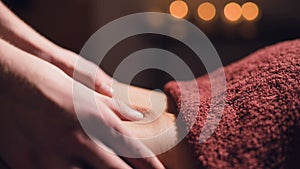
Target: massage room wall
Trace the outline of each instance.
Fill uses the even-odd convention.
[[[38,31],[60,45],[78,53],[86,40],[99,28],[109,22],[122,16],[138,12],[155,11],[168,13],[171,0],[85,0],[4,0],[5,3],[22,18]],[[187,19],[198,26],[201,30],[205,32],[216,48],[224,65],[231,63],[262,47],[281,41],[300,37],[300,11],[297,9],[300,5],[300,1],[296,0],[281,0],[263,1],[259,0],[251,1],[258,4],[260,11],[259,19],[253,22],[240,21],[235,23],[231,23],[222,19],[222,10],[225,5],[232,1],[224,0],[209,0],[217,6],[217,16],[210,22],[204,22],[199,19],[196,14],[197,6],[206,0],[193,1],[191,0],[185,0],[189,6],[189,13]],[[204,74],[205,70],[200,62],[189,49],[172,39],[156,35],[144,35],[137,36],[124,40],[115,46],[108,54],[106,58],[101,65],[105,71],[112,75],[119,62],[134,51],[149,47],[157,47],[172,51],[186,61],[196,76]],[[136,85],[148,88],[158,88],[162,89],[164,84],[172,78],[165,73],[155,70],[147,70],[139,73],[134,79],[132,83]],[[233,0],[240,4],[246,3],[245,0]],[[117,79],[123,81],[127,79]]]

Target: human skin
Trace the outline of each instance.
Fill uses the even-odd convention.
[[[0,0],[0,39],[0,57],[1,68],[6,71],[0,72],[5,75],[7,70],[13,75],[32,86],[40,95],[31,99],[34,100],[47,100],[52,103],[52,106],[45,106],[44,112],[40,112],[36,110],[26,109],[29,105],[34,106],[30,101],[29,94],[23,91],[19,93],[11,91],[16,91],[19,87],[11,88],[12,90],[4,92],[13,92],[8,95],[2,95],[3,105],[2,109],[16,107],[16,109],[6,109],[12,112],[17,111],[32,112],[32,119],[22,120],[23,128],[30,130],[29,126],[33,125],[31,129],[34,134],[35,129],[33,119],[46,120],[48,115],[49,111],[58,111],[62,114],[56,114],[57,118],[66,114],[71,116],[63,118],[67,121],[68,118],[76,116],[72,101],[72,86],[71,81],[76,80],[83,89],[88,91],[90,88],[104,95],[97,95],[99,98],[100,111],[108,113],[105,118],[109,119],[110,123],[120,127],[121,131],[125,132],[119,118],[124,119],[137,120],[142,118],[140,113],[133,111],[122,103],[103,96],[111,96],[111,84],[113,80],[102,71],[98,66],[69,50],[63,48],[50,41],[38,33],[14,14]],[[96,164],[102,161],[102,166],[97,165],[96,168],[112,167],[118,165],[122,168],[130,168],[125,163],[116,156],[111,156],[105,152],[99,150],[96,152],[102,152],[95,155],[88,163]],[[145,162],[156,168],[162,168],[160,162],[154,157],[152,158],[144,159],[138,162],[133,159],[127,159],[132,166],[138,167]],[[16,110],[19,105],[12,100],[8,101],[13,95],[17,96],[22,93],[29,98],[23,98],[23,110]],[[13,155],[9,158],[5,158],[12,161],[16,168],[20,167],[25,168],[34,168],[28,161],[27,165],[22,165],[26,158],[17,163],[16,155]],[[69,156],[60,156],[60,160],[54,168],[62,167],[63,163],[68,163]],[[10,118],[6,121],[13,120],[10,124],[15,124],[16,119],[22,119],[24,114],[20,113]],[[2,122],[3,128],[8,128],[11,133],[18,134],[13,132],[17,130],[17,128]],[[76,69],[76,63],[80,60],[83,68],[94,69],[92,74],[85,69]],[[79,141],[77,147],[84,147],[89,141],[80,142],[84,140],[76,137],[72,139]],[[55,130],[48,131],[49,136],[49,140],[55,141]],[[43,123],[48,127],[62,121],[58,120],[57,122],[52,121],[53,124],[47,122]],[[4,117],[10,117],[4,110],[0,115]],[[29,158],[33,155],[23,152],[23,156]],[[61,144],[67,146],[73,143],[66,142]],[[45,168],[43,163],[39,166],[34,166],[40,168]],[[5,85],[8,76],[5,77],[3,82]],[[14,83],[24,83],[14,79]],[[44,133],[40,133],[38,137],[44,137]],[[13,139],[8,136],[3,141]],[[59,110],[53,110],[52,107],[59,107]],[[66,167],[72,167],[73,161]],[[82,148],[87,150],[94,146]],[[56,124],[61,126],[63,129],[64,124]],[[32,90],[23,89],[28,92]],[[80,155],[87,157],[87,154]],[[6,43],[4,40],[8,41],[10,44]],[[50,108],[45,112],[45,108]],[[120,118],[115,117],[115,113]],[[54,134],[52,139],[50,134]],[[5,118],[0,119],[4,122]],[[79,130],[77,133],[84,132]],[[73,76],[76,71],[76,77]],[[41,160],[45,157],[41,156]],[[70,120],[74,123],[77,122]],[[9,154],[8,152],[3,154]],[[42,104],[41,102],[36,102]]]
[[[158,149],[165,152],[161,154],[157,154],[159,158],[166,168],[175,169],[189,168],[190,169],[197,168],[197,160],[193,155],[192,148],[188,144],[186,138],[179,142],[177,127],[176,122],[176,113],[175,106],[171,100],[163,93],[159,92],[119,83],[114,83],[113,88],[115,89],[115,93],[113,95],[114,98],[119,99],[128,104],[134,108],[143,112],[144,114],[144,119],[140,121],[132,122],[134,121],[123,121],[123,124],[139,139],[143,142],[151,149]],[[150,142],[143,139],[147,138],[154,137],[161,134],[163,136],[158,139]],[[117,92],[122,91],[124,92]]]
[[[99,148],[86,134],[82,129],[74,112],[72,93],[72,79],[59,69],[52,65],[10,45],[4,41],[0,39],[1,86],[1,101],[2,105],[1,122],[1,133],[3,133],[0,146],[0,157],[13,168],[72,168],[77,167],[82,168],[80,161],[95,168],[107,168],[116,166],[124,168],[130,168],[119,157]],[[112,115],[115,114],[110,110],[117,110],[120,115],[125,107],[115,107],[110,97],[105,96],[95,93],[99,106],[103,106],[105,111],[102,116],[107,117],[106,121],[116,130],[127,136],[140,138],[151,137],[158,134],[171,126],[175,127],[168,135],[158,142],[144,143],[151,148],[172,149],[157,156],[165,166],[169,168],[195,168],[192,166],[188,166],[194,164],[193,158],[185,140],[176,146],[174,143],[178,139],[176,133],[175,114],[168,112],[173,109],[167,101],[167,97],[164,94],[130,86],[128,91],[129,93],[129,100],[126,99],[126,95],[118,94],[118,87],[117,88],[113,98],[121,100],[138,110],[144,112],[144,120],[137,122],[131,122],[123,118],[123,121]],[[129,163],[137,168],[142,168],[146,167],[161,168],[158,162],[153,158],[135,159],[129,159]],[[99,119],[97,110],[91,110],[90,103],[84,102],[86,118]],[[82,85],[82,91],[91,92],[91,90]],[[117,86],[127,86],[126,85],[116,82]],[[22,78],[22,81],[15,80],[14,78]],[[58,161],[53,164],[51,160]],[[135,147],[131,147],[133,151]],[[61,139],[59,142],[57,138]]]
[[[42,59],[49,63],[54,65],[71,77],[73,77],[73,73],[76,68],[76,62],[80,59],[85,66],[97,70],[96,75],[94,80],[94,75],[84,70],[76,70],[77,73],[76,80],[104,95],[111,96],[111,87],[113,80],[94,64],[84,59],[78,55],[53,43],[35,31],[13,13],[0,1],[0,37],[22,50],[31,54],[34,56]],[[164,112],[158,119],[150,123],[142,124],[131,123],[125,120],[124,125],[130,129],[140,137],[149,137],[161,130],[169,127],[169,124],[174,124],[175,115],[171,113]],[[147,97],[139,98],[140,94],[149,94],[150,91],[132,87],[133,101],[138,108],[149,108],[146,102],[148,98]],[[65,99],[62,95],[54,96],[59,93],[48,90],[54,93],[47,96],[57,100],[61,107],[65,106]],[[111,107],[110,99],[101,96],[103,102],[113,110],[120,118],[125,119],[112,105]],[[157,110],[150,113],[146,111],[145,114],[144,122],[152,120],[156,112],[161,112]],[[168,159],[172,159],[170,153],[166,153],[159,158],[164,159],[164,163],[168,163]],[[175,137],[169,137],[170,142],[174,142],[176,139],[176,133],[173,133]],[[171,146],[171,143],[166,142],[164,146]],[[11,105],[11,102],[5,101],[6,105]],[[162,98],[156,94],[155,98]],[[57,80],[52,76],[52,80]],[[164,104],[160,104],[159,109]],[[38,81],[34,82],[42,84]],[[10,96],[6,96],[5,100]],[[64,98],[62,100],[57,98]],[[163,158],[161,157],[168,157],[169,158]],[[175,150],[171,151],[175,153]],[[181,155],[179,159],[182,159]],[[173,161],[172,164],[176,164]],[[46,74],[51,76],[49,73]],[[123,115],[127,113],[124,112]]]
[[[112,78],[108,76],[105,72],[96,65],[89,61],[84,59],[77,54],[67,49],[63,48],[47,39],[37,32],[27,24],[18,17],[11,11],[0,1],[0,38],[1,38],[7,41],[20,49],[46,61],[54,65],[59,68],[72,78],[75,69],[76,71],[76,80],[100,93],[104,95],[111,96],[111,84],[113,80]],[[76,64],[79,58],[81,61],[81,65],[97,70],[95,74],[92,74],[84,69],[76,70]]]
[[[121,114],[126,114],[128,107],[108,97],[95,92],[68,76],[63,71],[49,63],[19,49],[0,39],[0,86],[1,94],[0,131],[1,135],[0,146],[0,156],[11,168],[34,169],[50,169],[55,168],[59,169],[87,168],[131,168],[128,164],[135,168],[164,168],[155,156],[140,159],[128,158],[122,159],[115,155],[110,153],[96,145],[87,135],[82,129],[76,115],[80,115],[86,122],[92,121],[105,127],[110,127],[126,136],[134,137],[133,133],[126,129],[121,120],[114,112]],[[112,147],[114,151],[131,151],[138,154],[148,150],[139,140],[131,141],[124,138],[121,143],[122,145],[121,150],[116,147]],[[76,113],[73,101],[73,85],[78,85],[80,93],[79,98],[83,106],[80,110],[80,114]],[[106,137],[95,135],[95,139],[104,144],[108,141],[119,138],[108,130],[99,130],[99,132],[106,132]],[[86,92],[95,95],[96,109],[86,96]]]
[[[116,156],[101,149],[83,132],[76,116],[73,112],[73,102],[72,95],[68,95],[70,88],[57,88],[54,86],[68,86],[72,85],[72,79],[59,69],[50,64],[12,46],[0,39],[0,59],[4,75],[1,88],[3,90],[1,96],[2,110],[0,127],[2,136],[0,147],[0,157],[13,168],[79,168],[86,168],[85,164],[97,168],[115,167],[130,168],[121,160]],[[127,120],[120,121],[115,117],[107,116],[110,123],[114,124],[115,120],[120,122],[114,125],[115,129],[125,135],[139,138],[150,137],[175,124],[175,114],[167,112],[173,109],[167,101],[167,97],[163,94],[131,86],[129,90],[130,103],[123,95],[118,95],[118,86],[114,98],[122,100],[137,109],[143,111],[144,115],[144,119],[137,123],[131,122]],[[177,145],[172,144],[177,140],[175,129],[161,142],[146,145],[152,147],[166,146],[167,148],[175,146],[174,148],[157,156],[167,168],[192,168],[193,158],[185,140]],[[139,164],[135,168],[148,168],[152,164],[154,168],[161,168],[153,158],[145,158],[149,161],[144,162],[140,158],[132,161]],[[99,103],[103,102],[107,105],[112,105],[110,109],[115,109],[111,103],[110,97],[99,95],[95,93],[100,102]],[[97,118],[97,112],[91,110],[87,110],[87,117]],[[15,82],[14,77],[20,76],[25,80]],[[4,77],[8,72],[12,73],[12,79]],[[28,86],[23,84],[27,81],[33,85]],[[82,86],[85,91],[89,93],[89,89]],[[114,114],[110,110],[104,113]],[[115,82],[121,86],[127,86],[122,84]],[[88,109],[90,104],[86,103]]]
[[[192,129],[187,137],[190,145],[192,145],[194,151],[190,154],[195,154],[199,163],[199,168],[299,168],[299,156],[300,116],[299,111],[300,99],[300,63],[300,39],[277,43],[276,44],[260,50],[237,62],[204,76],[200,77],[196,79],[199,92],[191,89],[192,82],[170,82],[165,86],[166,90],[176,101],[181,110],[185,114],[184,120],[187,124],[191,124],[194,119],[191,115],[193,108],[198,107],[196,120]],[[168,120],[162,120],[163,122],[153,122],[153,127],[147,127],[148,132],[143,132],[147,130],[134,123],[132,129],[133,131],[137,130],[139,136],[143,136],[150,132],[149,128],[155,128],[154,132],[158,132],[157,128],[161,128],[160,124],[165,124]],[[137,95],[134,97],[130,97],[134,92],[131,90],[128,97],[136,100],[131,102],[143,104],[140,100],[149,98],[150,92],[142,92],[136,91]],[[223,83],[218,83],[214,89],[216,96],[211,96],[211,88],[212,82],[222,82],[223,78],[220,74],[220,72],[226,73],[226,90],[222,87]],[[195,107],[194,101],[198,101],[197,95],[202,92],[202,97],[200,100],[200,106]],[[203,144],[198,143],[203,141],[200,134],[204,134],[202,138],[209,137]],[[183,96],[188,96],[187,103],[182,101]],[[179,85],[185,86],[185,90],[180,90]],[[205,126],[210,123],[218,125],[209,125],[205,132]],[[216,103],[212,110],[212,99]],[[184,104],[188,104],[187,108],[182,108]],[[159,146],[160,142],[154,142]],[[221,110],[222,116],[218,115]],[[224,105],[221,103],[225,99]],[[213,130],[212,136],[209,134]],[[165,140],[170,139],[167,136]],[[214,77],[213,81],[210,76]]]

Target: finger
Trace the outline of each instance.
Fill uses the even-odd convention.
[[[144,118],[144,114],[131,108],[122,102],[118,100],[114,99],[111,99],[112,105],[111,109],[122,119],[124,119],[134,121],[138,121],[143,119]]]
[[[122,102],[118,100],[111,98],[106,97],[102,95],[97,95],[97,97],[111,109],[121,120],[125,120],[138,121],[143,119],[144,118],[144,114],[129,107],[129,106]]]
[[[160,161],[157,158],[141,141],[135,138],[131,132],[129,132],[121,122],[121,120],[107,107],[102,102],[98,104],[102,109],[102,114],[101,116],[105,118],[105,125],[101,124],[103,120],[98,118],[100,117],[95,117],[90,119],[89,124],[93,133],[89,133],[97,140],[99,140],[107,146],[113,149],[115,153],[119,155],[128,156],[123,158],[129,163],[136,168],[153,168],[157,169],[164,168]],[[141,158],[138,160],[135,158]]]
[[[112,97],[113,93],[112,84],[112,80],[107,78],[103,78],[103,76],[99,75],[96,76],[95,85],[95,91],[97,91],[99,93],[109,97]]]
[[[86,169],[88,168],[99,169],[111,168],[122,169],[130,169],[131,167],[115,154],[101,142],[99,141],[95,142],[95,140],[93,140],[87,135],[83,133],[76,136],[77,143],[79,143],[79,145],[77,151],[74,151],[72,155],[73,155],[73,161],[72,163],[75,167],[74,163],[78,167]]]
[[[112,97],[112,85],[113,79],[110,77],[101,69],[95,64],[81,57],[79,57],[75,66],[73,74],[73,78],[78,81],[90,88],[102,94],[107,96]]]
[[[112,97],[113,93],[113,90],[112,85],[114,80],[103,71],[102,69],[98,68],[96,75],[95,84],[95,90],[101,94],[105,95],[106,96]]]
[[[146,169],[146,168],[163,169],[164,167],[157,157],[152,153],[150,149],[143,144],[140,140],[136,139],[134,139],[134,136],[127,131],[124,127],[125,126],[118,125],[118,127],[114,127],[119,131],[126,136],[122,138],[116,138],[120,141],[116,141],[116,149],[119,154],[124,154],[129,157],[124,157],[125,160],[135,168]]]
[[[90,141],[89,145],[88,143],[89,148],[87,153],[85,154],[84,159],[92,168],[97,169],[111,168],[122,169],[131,169],[131,167],[127,164],[119,157],[111,151],[103,144],[100,143],[102,142],[98,142],[97,144],[92,141]],[[101,147],[98,145],[101,144]]]

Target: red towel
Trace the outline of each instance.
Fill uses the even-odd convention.
[[[277,44],[258,51],[254,53],[242,60],[225,67],[224,69],[226,76],[227,89],[226,93],[225,106],[221,120],[218,126],[210,138],[205,143],[199,144],[199,137],[207,116],[211,99],[210,86],[209,79],[207,75],[197,78],[200,94],[200,105],[197,117],[197,121],[192,128],[187,136],[187,138],[192,146],[199,161],[199,168],[295,168],[300,166],[300,123],[300,40],[295,40]],[[175,101],[179,111],[181,99],[179,95],[183,94],[189,98],[185,105],[189,105],[182,111],[184,120],[188,125],[192,119],[189,119],[193,104],[198,101],[192,98],[197,98],[198,92],[190,91],[188,87],[190,82],[178,82],[185,86],[184,90],[180,91],[175,81],[168,83],[165,87],[166,93],[170,95]]]

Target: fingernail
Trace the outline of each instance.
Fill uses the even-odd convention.
[[[119,107],[122,108],[120,107],[124,107],[122,109],[124,110],[122,114],[123,116],[129,120],[138,121],[143,119],[144,118],[144,114],[142,114],[142,113],[131,108],[127,105],[119,102],[120,105],[123,105]]]
[[[142,120],[144,118],[144,114],[140,112],[133,109],[127,105],[122,102],[118,100],[113,99],[114,103],[115,104],[118,111],[122,116],[129,120],[136,121]]]
[[[132,120],[142,120],[144,118],[144,114],[141,114],[143,113],[130,109],[132,110],[128,112],[131,114],[132,118]]]

